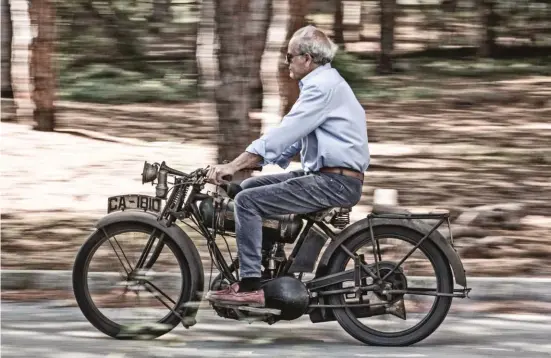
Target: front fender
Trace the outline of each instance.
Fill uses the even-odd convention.
[[[193,285],[197,291],[196,299],[200,301],[202,298],[199,293],[204,290],[204,272],[201,259],[198,250],[189,236],[177,225],[166,226],[164,221],[158,221],[156,215],[148,212],[127,210],[125,211],[112,213],[107,215],[98,221],[95,225],[96,229],[101,229],[116,223],[125,222],[137,222],[147,224],[158,229],[174,240],[181,249],[188,263]]]
[[[340,246],[340,245],[353,236],[364,231],[369,235],[369,220],[365,218],[345,228],[331,244],[327,248],[324,252],[316,270],[316,277],[320,277],[325,274],[330,260],[333,254]],[[467,287],[466,274],[462,263],[458,254],[452,245],[436,230],[428,238],[440,249],[447,259],[453,271],[456,283],[463,287]],[[428,224],[418,219],[394,219],[372,218],[372,227],[383,226],[403,226],[416,231],[423,235],[423,236],[433,228]]]

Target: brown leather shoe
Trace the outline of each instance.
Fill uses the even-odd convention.
[[[256,291],[246,292],[238,292],[239,288],[239,283],[236,282],[230,286],[225,289],[218,291],[209,291],[207,294],[206,299],[214,303],[224,304],[229,305],[246,305],[258,307],[264,307],[265,303],[264,295],[264,291],[261,289]]]

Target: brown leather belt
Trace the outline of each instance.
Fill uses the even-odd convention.
[[[344,175],[356,178],[362,181],[364,180],[364,174],[360,172],[351,169],[339,167],[324,167],[319,169],[320,172],[327,173],[332,173]]]

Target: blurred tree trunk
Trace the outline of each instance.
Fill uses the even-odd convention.
[[[363,26],[367,25],[371,15],[369,9],[370,11],[370,6],[371,2],[366,0],[361,0],[361,5],[360,22]]]
[[[271,20],[273,12],[272,0],[264,0],[260,1],[256,0],[250,0],[250,10],[253,19],[248,36],[251,42],[252,56],[253,58],[251,80],[251,109],[261,111],[263,107],[263,85],[261,79],[261,60],[266,46],[268,30]]]
[[[496,32],[495,28],[498,24],[498,16],[494,10],[495,4],[494,0],[477,0],[477,4],[480,24],[480,40],[478,48],[478,57],[490,57],[495,54],[496,44],[495,45],[496,36]]]
[[[289,41],[294,33],[299,29],[306,26],[306,15],[308,14],[309,0],[289,0],[288,4],[290,17],[288,22],[286,32],[287,30],[286,40],[280,50],[279,72],[278,77],[281,104],[281,108],[280,112],[282,116],[286,115],[297,100],[299,93],[299,89],[297,81],[290,78],[289,75],[288,65],[285,64],[285,58]]]
[[[380,55],[377,70],[378,73],[383,74],[387,74],[393,72],[392,57],[392,53],[394,49],[394,33],[396,9],[396,0],[380,0]]]
[[[93,0],[85,0],[82,4],[83,8],[88,11],[93,16],[104,23],[103,29],[107,35],[116,41],[116,48],[118,53],[124,57],[135,58],[144,58],[144,52],[138,38],[132,32],[132,24],[126,13],[118,9],[113,2],[113,0],[109,0],[103,4],[103,8],[107,10],[102,12],[95,6]],[[143,61],[135,60],[137,61],[124,62],[128,69],[139,71],[149,71],[149,66]]]
[[[1,110],[1,114],[2,120],[13,120],[15,117],[15,107],[11,72],[12,68],[11,64],[12,54],[12,43],[13,31],[10,5],[9,0],[1,0]]]
[[[216,0],[216,8],[215,19],[217,27],[216,31],[219,41],[218,58],[220,82],[215,93],[219,121],[218,146],[218,162],[234,159],[243,152],[251,140],[249,112],[253,109],[252,89],[260,82],[260,62],[265,44],[258,44],[266,41],[267,32],[271,9],[271,0]]]
[[[1,97],[6,98],[13,99],[13,94],[11,74],[12,41],[13,32],[11,14],[9,0],[1,0],[1,33],[2,31],[1,40],[1,62],[2,66],[1,73],[2,77],[1,82]]]
[[[31,97],[35,107],[33,114],[35,124],[34,129],[42,131],[53,131],[55,124],[55,114],[54,101],[56,86],[54,69],[52,61],[54,52],[55,30],[55,8],[52,0],[31,0],[29,10],[32,26],[36,28],[36,32],[31,45],[31,52],[30,71],[33,84],[33,88]]]
[[[441,9],[446,12],[454,12],[457,10],[458,0],[442,0],[440,4]]]
[[[152,14],[149,20],[156,23],[165,23],[170,22],[171,18],[171,0],[153,0],[153,7]]]
[[[148,18],[150,25],[149,31],[152,33],[159,33],[167,24],[171,22],[172,18],[171,7],[171,0],[153,0],[153,7],[151,15]]]
[[[343,15],[343,7],[342,0],[334,0],[335,2],[334,24],[333,25],[333,40],[335,44],[339,45],[343,45],[345,41],[344,42]]]
[[[215,32],[215,25],[214,21],[215,15],[214,0],[201,0],[200,19],[198,29],[196,43],[196,57],[198,65],[198,77],[199,97],[209,102],[214,101],[214,88],[217,77],[216,69],[217,65],[217,61],[214,57],[216,39]]]

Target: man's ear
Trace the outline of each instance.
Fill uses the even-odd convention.
[[[311,67],[313,63],[312,58],[310,55],[311,54],[305,54],[303,55],[305,60],[305,65],[309,68]]]

